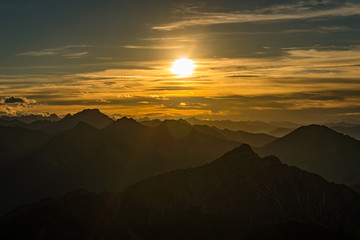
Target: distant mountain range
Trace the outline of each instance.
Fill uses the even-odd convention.
[[[113,120],[109,117],[101,112],[97,109],[87,109],[73,115],[67,114],[64,118],[60,119],[55,115],[51,115],[48,117],[41,117],[37,115],[33,115],[20,117],[7,117],[3,116],[0,120],[0,126],[16,127],[20,127],[34,130],[38,130],[49,133],[55,133],[53,132],[68,130],[74,127],[80,122],[82,121],[91,125],[97,128],[103,128],[110,124]],[[34,121],[24,121],[24,119],[30,119],[30,118]]]
[[[190,118],[185,120],[194,125],[205,125],[212,126],[216,127],[220,129],[228,129],[234,131],[243,131],[255,133],[266,133],[280,127],[283,128],[290,128],[294,129],[302,125],[300,125],[300,124],[288,122],[271,122],[271,123],[260,121],[242,121],[220,120],[201,120],[194,118]]]
[[[239,145],[239,142],[216,137],[199,132],[189,124],[184,121],[165,121],[158,127],[146,127],[131,119],[124,118],[117,121],[109,120],[98,111],[85,112],[64,118],[52,125],[59,128],[72,125],[78,122],[76,126],[71,129],[53,134],[21,128],[3,127],[4,135],[0,135],[0,147],[5,150],[6,160],[0,162],[0,190],[7,197],[0,199],[0,213],[3,213],[14,207],[48,196],[55,196],[82,187],[93,191],[118,190],[146,177],[181,168],[198,166],[208,162]],[[104,128],[99,129],[81,121],[94,115],[98,116],[91,122],[101,128],[107,122],[111,123]],[[86,114],[86,117],[79,117]]]
[[[17,120],[26,124],[30,124],[36,121],[59,121],[60,119],[56,114],[52,114],[44,116],[45,115],[39,115],[29,114],[31,115],[15,116],[7,116],[5,115],[0,117],[0,121],[10,121]]]
[[[257,147],[262,146],[273,141],[278,138],[267,134],[261,133],[251,133],[243,131],[233,131],[226,128],[224,129],[220,129],[213,126],[211,127],[207,125],[192,125],[195,130],[202,133],[213,136],[217,138],[225,139],[235,141],[246,143]],[[157,120],[147,121],[139,122],[143,125],[150,127],[156,127],[161,125],[165,121]],[[191,126],[189,122],[181,119],[184,124]],[[165,120],[168,121],[170,120]]]
[[[318,174],[326,178],[327,180],[351,185],[360,183],[360,141],[346,135],[337,132],[325,126],[315,125],[312,125],[299,128],[287,135],[268,144],[263,147],[255,150],[263,156],[272,155],[278,156],[284,163],[296,166],[308,171]]]
[[[52,133],[58,131],[71,129],[80,121],[82,121],[98,128],[103,128],[113,121],[111,118],[102,113],[97,109],[86,109],[73,115],[68,114],[62,119],[55,114],[45,115],[35,115],[33,114],[21,116],[7,116],[5,115],[0,117],[0,126],[22,127],[34,130],[38,130],[50,132]],[[302,125],[297,123],[287,122],[274,122],[252,121],[211,120],[202,120],[195,118],[190,118],[185,120],[188,123],[199,126],[207,126],[216,128],[216,131],[227,130],[234,132],[257,133],[278,137],[283,137]],[[341,133],[351,136],[360,140],[360,125],[343,122],[336,123],[326,123],[325,125]],[[158,119],[153,120],[143,120],[139,122],[147,127],[152,127],[160,125],[162,121]],[[53,123],[59,121],[59,123]],[[257,141],[255,144],[259,144]],[[263,141],[266,143],[267,140]]]
[[[227,153],[217,160],[204,166],[175,171],[147,179],[132,185],[119,193],[108,193],[96,194],[83,191],[74,192],[57,199],[45,199],[40,202],[19,208],[4,216],[0,221],[0,232],[2,239],[110,239],[175,239],[246,239],[250,240],[257,239],[360,239],[360,195],[344,185],[339,185],[328,182],[320,176],[281,163],[278,158],[272,156],[261,158],[253,152],[249,145],[243,145]]]

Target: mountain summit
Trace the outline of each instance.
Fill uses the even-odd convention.
[[[315,125],[311,125],[298,128],[289,134],[261,148],[257,149],[257,152],[264,156],[271,154],[277,156],[285,163],[299,167],[303,169],[320,175],[331,181],[348,184],[355,184],[360,183],[360,175],[358,174],[360,170],[360,141],[346,135],[337,132],[325,126]]]
[[[102,113],[101,113],[99,109],[86,109],[73,115],[69,114],[58,122],[62,125],[67,126],[67,129],[69,129],[76,125],[78,122],[82,121],[91,125],[99,129],[106,127],[106,126],[112,122],[114,121],[106,115]]]

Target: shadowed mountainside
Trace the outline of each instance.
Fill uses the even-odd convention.
[[[337,132],[325,126],[315,125],[312,125],[299,128],[287,135],[263,147],[255,150],[263,156],[270,155],[278,156],[284,163],[296,166],[308,171],[318,174],[326,178],[327,180],[350,185],[360,183],[360,175],[358,174],[360,170],[360,141]]]
[[[30,152],[45,143],[50,137],[49,135],[43,132],[30,130],[28,129],[17,127],[6,127],[0,126],[0,150],[1,154],[0,163],[1,164],[11,159],[22,156]]]
[[[227,129],[220,129],[213,126],[211,127],[207,125],[192,125],[195,130],[204,134],[213,136],[217,138],[225,139],[239,142],[246,143],[252,146],[259,147],[267,144],[277,139],[276,137],[267,134],[261,133],[251,133],[243,131],[234,131]],[[150,127],[157,127],[161,125],[164,121],[156,120],[151,121],[147,121],[139,122],[143,125]],[[191,126],[191,124],[184,120],[180,119],[181,120],[176,120],[188,125]],[[174,120],[164,120],[167,121],[176,121]]]
[[[216,127],[220,129],[228,129],[234,131],[242,131],[254,133],[260,133],[269,132],[275,129],[280,127],[283,128],[291,128],[293,129],[299,127],[300,125],[296,123],[286,122],[274,122],[252,121],[242,121],[220,120],[202,120],[194,118],[190,118],[186,120],[193,125],[206,125],[212,127],[212,126]]]
[[[3,238],[30,239],[162,239],[229,239],[233,238],[256,239],[331,239],[359,239],[360,209],[360,195],[344,186],[330,183],[319,176],[283,164],[275,157],[259,158],[248,145],[242,145],[209,164],[200,167],[180,170],[149,178],[131,186],[120,193],[107,193],[97,194],[81,191],[69,194],[57,199],[46,199],[34,204],[23,207],[11,212],[0,220],[0,232]]]
[[[82,187],[93,191],[118,190],[141,179],[175,169],[201,165],[217,157],[239,145],[238,142],[215,138],[198,132],[190,126],[180,121],[166,121],[161,126],[154,128],[145,127],[131,119],[124,118],[113,123],[101,130],[82,122],[78,123],[73,129],[51,135],[50,139],[30,152],[20,157],[15,157],[0,166],[0,189],[6,197],[0,200],[0,214],[22,204],[37,200],[43,197],[54,196]]]

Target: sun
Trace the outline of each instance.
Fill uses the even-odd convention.
[[[190,60],[191,59],[181,58],[183,59],[179,59],[174,62],[173,63],[172,68],[170,69],[172,73],[178,75],[178,77],[187,77],[193,74],[193,71],[196,66],[194,61]]]

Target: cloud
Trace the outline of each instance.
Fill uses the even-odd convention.
[[[123,48],[134,49],[144,49],[161,50],[167,50],[183,48],[185,46],[178,45],[180,46],[149,46],[133,45],[125,45],[127,46],[123,46]]]
[[[4,102],[5,104],[18,103],[25,103],[25,99],[24,98],[12,97],[8,97],[6,98],[5,98]]]
[[[3,103],[6,104],[35,104],[36,102],[36,100],[30,99],[24,98],[26,97],[16,97],[12,96],[10,97],[6,97],[3,99]]]
[[[87,51],[86,51],[82,51],[84,52],[78,52],[74,53],[64,54],[63,56],[70,58],[78,58],[82,57],[89,54],[88,53]]]
[[[46,56],[57,55],[58,53],[47,49],[46,50],[36,51],[32,51],[20,53],[17,55],[22,56],[33,56],[31,57]]]
[[[11,96],[0,99],[0,112],[7,115],[20,115],[24,113],[30,108],[37,104],[36,100],[23,97],[19,97]]]
[[[255,22],[278,21],[300,20],[305,19],[322,18],[343,17],[356,15],[360,15],[360,4],[354,3],[349,3],[331,8],[323,7],[313,7],[319,4],[308,5],[301,1],[301,4],[295,5],[289,5],[279,6],[252,11],[221,12],[209,12],[192,14],[182,17],[181,20],[166,24],[152,27],[154,30],[169,31],[194,26],[202,26],[219,24],[238,23]],[[321,4],[327,4],[325,2]]]
[[[86,51],[77,52],[79,51],[76,49],[83,49],[81,48],[91,47],[88,45],[65,45],[65,46],[57,48],[45,49],[37,51],[31,51],[19,53],[16,55],[21,56],[28,56],[35,57],[48,56],[59,55],[64,57],[73,58],[79,58],[84,56],[88,54],[89,53]]]

